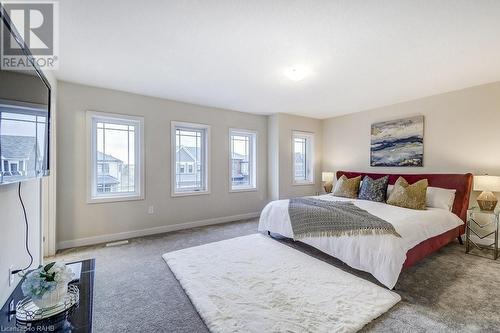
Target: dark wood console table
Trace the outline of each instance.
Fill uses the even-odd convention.
[[[79,304],[75,306],[65,313],[59,314],[52,318],[30,323],[31,327],[26,331],[41,332],[60,332],[85,333],[92,332],[93,289],[94,285],[95,259],[90,259],[81,261],[82,265],[81,270],[80,280],[76,282],[71,282],[78,286],[80,291]],[[14,305],[24,297],[21,290],[21,281],[0,311],[0,332],[23,332],[17,324],[15,315],[8,310],[13,299]]]

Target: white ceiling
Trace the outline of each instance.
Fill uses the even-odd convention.
[[[60,2],[60,69],[55,76],[63,80],[187,102],[248,112],[268,114],[282,112],[322,118],[348,113],[500,80],[500,0],[451,0],[429,1],[406,0],[378,1],[354,0],[347,1],[197,0],[144,1],[118,0],[65,0]],[[306,65],[312,73],[300,82],[289,81],[283,73],[288,67],[295,64]]]

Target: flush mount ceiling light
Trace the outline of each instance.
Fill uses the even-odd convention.
[[[286,69],[284,73],[287,78],[295,82],[303,80],[304,78],[310,74],[310,71],[306,66],[302,65],[293,65]]]

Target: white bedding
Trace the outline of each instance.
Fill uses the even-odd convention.
[[[360,208],[391,223],[402,237],[396,237],[392,235],[369,235],[330,237],[318,237],[304,238],[299,241],[310,245],[332,256],[341,260],[353,268],[369,272],[383,284],[391,289],[395,286],[405,260],[407,251],[428,238],[436,236],[463,224],[462,220],[454,214],[444,209],[432,208],[422,211],[407,209],[376,202],[362,200],[341,198],[326,194],[315,198],[323,200],[336,201],[351,201]],[[270,203],[264,208],[261,214],[259,224],[259,231],[268,231],[280,234],[286,237],[294,238],[288,213],[288,200],[278,200]]]

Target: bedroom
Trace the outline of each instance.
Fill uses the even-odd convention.
[[[12,81],[8,69],[2,67],[0,141],[2,184],[0,188],[0,330],[23,328],[9,308],[25,297],[21,275],[41,264],[83,262],[72,271],[81,278],[63,297],[79,296],[78,306],[45,321],[47,330],[64,331],[55,319],[71,324],[74,332],[158,331],[163,332],[315,332],[350,331],[485,332],[500,331],[500,265],[495,258],[495,233],[478,240],[474,233],[489,234],[498,223],[498,210],[477,212],[474,207],[493,205],[499,192],[500,58],[500,4],[496,1],[383,1],[376,4],[364,1],[264,1],[150,1],[139,4],[126,1],[66,1],[52,2],[56,68],[37,61],[51,98],[44,101],[50,120],[45,143],[47,176],[22,179],[31,164],[9,153],[24,144],[7,124],[13,114],[2,110],[18,91],[31,91]],[[420,209],[405,208],[390,200],[400,174],[420,195]],[[340,226],[329,222],[332,206],[338,214],[356,214]],[[382,203],[361,194],[382,184]],[[17,30],[15,8],[1,1]],[[467,233],[468,222],[491,228]],[[46,59],[26,40],[27,49],[38,59]],[[302,236],[292,229],[305,220]],[[325,228],[317,209],[328,215]],[[341,194],[351,183],[355,194]],[[410,195],[405,183],[396,189]],[[492,245],[490,249],[478,250],[478,244]],[[315,217],[296,218],[307,211]],[[336,181],[345,173],[348,180]]]

